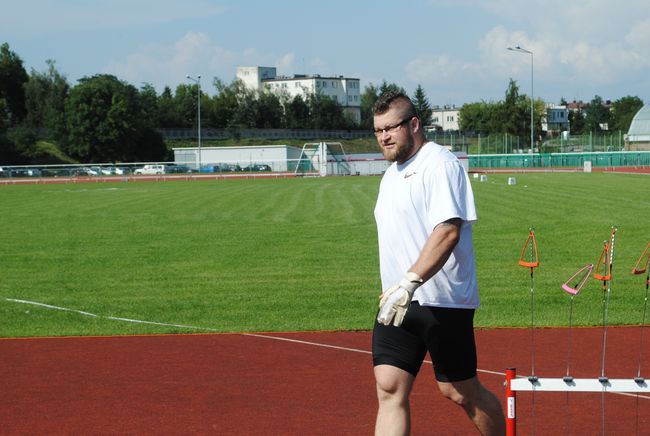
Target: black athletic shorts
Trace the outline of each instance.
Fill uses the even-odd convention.
[[[401,327],[385,326],[375,321],[372,344],[373,362],[375,366],[385,364],[400,368],[416,376],[428,350],[432,360],[436,379],[442,382],[462,381],[476,376],[477,362],[473,323],[474,309],[466,309],[420,306],[418,302],[412,302]]]

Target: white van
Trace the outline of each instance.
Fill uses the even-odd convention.
[[[134,171],[134,174],[138,175],[152,175],[165,174],[165,165],[157,165],[153,164],[151,165],[146,165],[142,168],[139,168]]]

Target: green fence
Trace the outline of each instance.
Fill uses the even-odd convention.
[[[467,132],[455,132],[426,132],[427,139],[452,148],[455,151],[463,151],[471,155],[478,154],[507,154],[526,153],[530,148],[530,136],[521,137],[505,133],[501,134],[491,134],[487,135]],[[623,131],[599,133],[590,132],[579,135],[547,137],[536,144],[534,152],[539,153],[590,153],[623,151],[625,144]]]
[[[469,155],[469,169],[484,168],[530,168],[534,167],[549,168],[582,168],[585,161],[590,161],[593,167],[649,166],[650,166],[650,151],[636,151],[634,152],[608,152],[586,153],[546,153],[524,154],[497,154]]]

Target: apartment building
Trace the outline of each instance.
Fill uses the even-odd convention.
[[[329,76],[296,74],[292,76],[278,76],[275,67],[267,67],[257,66],[255,67],[237,67],[236,76],[248,87],[259,91],[266,89],[278,94],[285,94],[291,97],[298,95],[305,97],[310,94],[320,94],[332,98],[342,106],[347,116],[359,125],[361,118],[360,110],[361,100],[360,80],[356,78],[348,78],[341,75],[337,76]]]
[[[426,126],[432,130],[451,131],[459,131],[459,112],[460,110],[453,105],[446,105],[442,107],[434,106],[432,110],[431,122],[431,126]]]

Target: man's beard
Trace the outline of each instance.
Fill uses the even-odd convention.
[[[397,148],[390,150],[386,149],[382,147],[382,152],[386,160],[390,162],[395,162],[396,160],[400,164],[404,162],[409,158],[412,151],[415,145],[413,141],[408,141]]]

